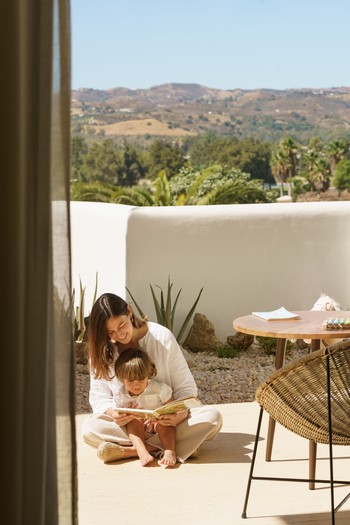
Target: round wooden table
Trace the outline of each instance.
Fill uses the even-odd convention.
[[[276,320],[267,321],[254,315],[248,315],[238,318],[233,321],[233,325],[236,330],[249,334],[270,337],[290,339],[299,338],[317,339],[330,338],[346,338],[350,336],[350,329],[344,330],[345,329],[329,330],[323,328],[323,322],[328,319],[333,318],[350,318],[350,311],[315,311],[311,310],[305,311],[292,311],[300,317],[298,319]]]
[[[284,363],[287,339],[304,339],[311,340],[311,352],[320,349],[321,340],[326,347],[334,341],[332,340],[350,338],[350,329],[323,329],[323,322],[331,318],[350,318],[350,311],[316,311],[312,310],[304,311],[293,311],[293,313],[300,315],[298,319],[280,320],[265,320],[253,315],[248,315],[238,318],[233,321],[233,327],[237,331],[257,336],[276,338],[276,350],[275,365],[276,369],[282,367]],[[265,460],[270,462],[271,458],[275,426],[275,422],[270,416],[266,445]],[[316,457],[316,443],[310,443],[310,457]],[[314,489],[314,484],[309,486]]]

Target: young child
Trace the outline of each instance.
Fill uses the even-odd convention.
[[[170,386],[164,383],[161,383],[153,379],[157,372],[155,365],[151,360],[148,354],[142,350],[130,348],[124,351],[120,354],[115,363],[115,371],[116,377],[125,384],[122,389],[118,394],[114,396],[114,402],[117,407],[122,406],[132,408],[154,409],[168,402],[172,401],[172,390]],[[154,430],[158,435],[164,451],[163,457],[159,460],[159,464],[168,467],[173,467],[176,463],[176,451],[175,447],[176,435],[175,427],[162,425],[161,420],[157,420],[154,425]],[[135,448],[140,459],[141,465],[145,466],[155,459],[147,450],[145,444],[145,435],[144,420],[140,420],[135,417],[126,427],[131,441]]]

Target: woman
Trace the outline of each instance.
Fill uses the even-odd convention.
[[[129,348],[139,348],[147,352],[157,368],[157,380],[172,386],[174,400],[198,395],[195,381],[175,337],[169,329],[157,323],[141,320],[134,316],[131,306],[117,295],[105,293],[96,300],[89,317],[88,332],[88,342],[91,374],[90,379],[90,393],[89,400],[94,413],[83,422],[83,437],[85,442],[97,448],[97,456],[105,462],[114,461],[138,456],[136,450],[131,444],[125,427],[134,417],[130,415],[121,414],[113,408],[113,398],[124,385],[115,377],[114,364],[119,354]],[[215,438],[222,426],[222,417],[218,410],[209,406],[202,406],[174,414],[163,416],[162,425],[176,426],[176,447],[178,460],[182,462],[196,453],[200,445],[206,440]],[[150,432],[146,440],[147,450],[152,454],[162,449],[157,435]]]

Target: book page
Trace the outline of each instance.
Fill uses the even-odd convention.
[[[151,417],[155,417],[154,415],[154,411],[145,409],[138,408],[118,407],[114,407],[114,410],[116,410],[121,413],[125,414],[129,414],[146,419],[150,418]]]
[[[190,408],[203,405],[196,397],[192,396],[191,397],[179,400],[175,400],[171,402],[161,406],[153,410],[149,409],[134,408],[122,407],[115,407],[114,409],[121,413],[130,414],[147,419],[152,417],[154,418],[158,418],[162,415],[174,413]]]
[[[153,412],[158,416],[167,414],[176,413],[189,408],[193,408],[197,406],[201,406],[203,404],[195,397],[186,398],[181,400],[175,400],[157,409]]]
[[[252,315],[256,316],[262,319],[270,321],[275,320],[279,320],[298,319],[299,315],[294,313],[287,310],[283,307],[280,308],[276,310],[265,312],[252,312]]]

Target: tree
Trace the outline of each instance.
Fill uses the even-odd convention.
[[[288,174],[288,178],[294,177],[297,173],[299,153],[298,152],[298,147],[295,141],[291,137],[287,137],[280,142],[280,149],[283,153],[289,160],[287,166]]]
[[[169,181],[165,173],[161,172],[150,189],[138,186],[128,187],[118,187],[104,183],[86,183],[76,182],[71,184],[71,199],[115,203],[137,206],[199,205],[268,202],[272,201],[271,193],[264,188],[261,181],[251,179],[250,175],[233,168],[229,169],[216,165],[203,170],[189,170],[184,168],[183,172]],[[187,185],[180,184],[187,179]]]
[[[283,185],[288,183],[288,193],[291,194],[291,189],[289,181],[292,177],[295,177],[297,173],[298,153],[298,148],[294,140],[290,138],[284,138],[279,144],[277,148],[272,155],[271,160],[272,173],[276,181],[281,184],[281,197],[284,193]]]
[[[307,149],[304,154],[302,159],[304,170],[304,174],[309,182],[311,191],[325,191],[329,188],[331,172],[330,165],[324,154],[321,150]]]
[[[172,197],[169,182],[166,175],[164,171],[161,171],[155,181],[155,189],[153,197],[155,205],[160,206],[168,206],[172,205]]]
[[[329,162],[324,158],[318,158],[315,162],[311,171],[309,172],[308,177],[312,191],[317,191],[324,192],[329,188],[330,184],[330,178],[331,172]]]
[[[333,181],[334,186],[339,190],[346,190],[350,191],[350,160],[341,160],[337,165]]]
[[[116,190],[115,186],[110,185],[98,182],[86,183],[78,181],[71,183],[70,193],[70,197],[72,201],[79,201],[102,202],[111,202],[114,194]]]
[[[228,168],[237,168],[246,173],[249,173],[253,179],[258,179],[270,184],[274,181],[271,170],[270,162],[271,152],[270,144],[252,138],[243,140],[240,140],[236,137],[217,137],[208,134],[194,141],[189,151],[190,162],[192,166],[199,168],[204,168],[215,164],[219,164]]]
[[[349,153],[349,142],[344,140],[335,140],[326,145],[325,150],[328,156],[329,161],[332,175],[334,175],[336,170],[337,164],[346,157]]]
[[[139,158],[137,150],[132,146],[128,142],[124,141],[124,148],[121,161],[121,165],[118,171],[118,179],[119,185],[124,186],[134,186],[140,178],[144,177],[145,170]]]
[[[176,187],[172,197],[177,198],[177,204],[194,205],[217,204],[247,203],[262,202],[271,202],[268,192],[263,187],[262,182],[251,178],[249,174],[244,173],[236,168],[227,168],[220,165],[214,165],[202,170],[193,170],[190,172],[192,183],[188,186],[186,191],[179,194],[178,177],[174,177],[170,182],[170,188]],[[183,172],[179,175],[183,176]],[[180,195],[182,198],[180,202]]]
[[[175,202],[180,202],[184,203],[188,190],[197,179],[200,175],[200,170],[197,170],[192,167],[186,166],[181,169],[169,182],[172,197]]]
[[[281,196],[283,196],[284,192],[284,185],[287,181],[288,177],[288,166],[289,160],[287,156],[283,151],[277,150],[272,155],[271,159],[271,163],[272,173],[276,182],[281,184],[280,188]]]
[[[183,153],[177,145],[173,145],[168,142],[160,140],[157,140],[153,142],[149,151],[149,177],[153,179],[158,176],[159,172],[164,171],[169,180],[187,163]]]
[[[119,184],[119,173],[122,165],[121,156],[118,150],[112,140],[108,139],[100,143],[94,143],[90,148],[88,152],[84,157],[81,169],[81,180],[88,182],[100,182],[117,185]]]
[[[71,168],[72,166],[71,174],[71,179],[76,180],[81,180],[81,169],[83,164],[84,158],[88,151],[88,146],[84,138],[79,136],[73,136],[71,143]]]
[[[271,202],[266,191],[257,180],[250,180],[243,178],[231,182],[227,182],[213,190],[197,201],[197,205],[241,204],[256,203]]]
[[[188,143],[188,153],[190,158],[190,162],[193,167],[201,168],[206,167],[218,161],[213,161],[213,153],[215,149],[218,138],[213,134],[207,133],[194,139],[187,139]],[[237,140],[239,139],[233,138],[232,140]]]
[[[133,206],[154,206],[154,200],[152,195],[148,189],[135,186],[130,188],[126,187],[120,188],[118,192],[113,196],[113,202],[119,204],[123,204]]]

